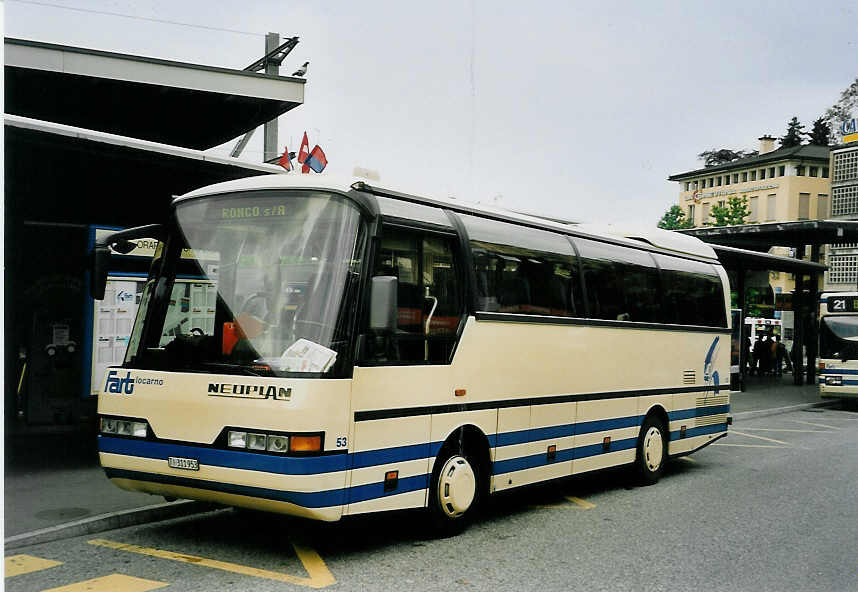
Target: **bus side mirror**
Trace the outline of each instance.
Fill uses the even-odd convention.
[[[391,333],[397,328],[398,306],[397,298],[398,288],[398,279],[393,276],[377,276],[372,278],[370,300],[370,312],[369,327],[371,331],[379,333]]]
[[[92,252],[92,259],[91,282],[90,289],[93,300],[103,300],[105,293],[109,263],[111,255],[108,246],[97,243]]]

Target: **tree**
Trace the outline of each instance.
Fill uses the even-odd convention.
[[[666,211],[658,223],[658,228],[669,230],[692,228],[694,225],[692,220],[686,220],[684,211],[677,205],[673,205]]]
[[[713,226],[737,225],[745,223],[745,219],[750,215],[750,211],[748,207],[748,201],[745,196],[739,197],[734,195],[729,198],[725,206],[716,205],[711,208],[710,214],[715,220]]]
[[[827,109],[823,117],[829,125],[829,129],[835,131],[839,130],[842,124],[852,118],[858,108],[858,77],[841,94],[840,98],[833,106]]]
[[[810,133],[810,145],[828,146],[830,143],[830,133],[831,131],[829,125],[825,120],[824,115],[815,120],[813,124],[813,128]]]
[[[717,149],[713,149],[699,153],[697,158],[703,161],[706,168],[728,163],[739,159],[757,155],[758,151],[749,151],[725,149]]]
[[[789,121],[786,135],[780,139],[780,147],[787,148],[798,146],[802,144],[802,136],[807,135],[803,130],[804,127],[795,116]]]

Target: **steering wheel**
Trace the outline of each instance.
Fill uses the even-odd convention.
[[[257,315],[247,312],[253,302],[258,299],[263,299],[265,306],[265,312],[262,316],[266,318],[268,317],[271,311],[270,300],[270,295],[266,292],[257,292],[250,295],[243,303],[239,311],[239,315],[245,313],[252,314],[260,320],[265,320]]]
[[[192,335],[203,336],[206,334],[205,333],[202,329],[198,327],[193,327],[189,332]]]

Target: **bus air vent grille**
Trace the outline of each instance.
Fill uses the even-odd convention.
[[[719,414],[717,415],[713,415],[695,418],[695,427],[708,426],[712,425],[725,424],[727,421],[727,414]]]
[[[696,384],[696,370],[687,370],[683,372],[683,384]]]
[[[699,407],[716,406],[727,405],[729,401],[728,396],[723,395],[721,396],[700,397],[696,398],[696,406]]]

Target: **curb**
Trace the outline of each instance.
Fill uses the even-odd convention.
[[[158,504],[103,514],[38,530],[7,537],[4,542],[6,550],[98,533],[105,531],[217,510],[224,507],[215,504],[187,500],[175,502]]]
[[[820,407],[832,407],[839,403],[839,400],[832,400],[830,401],[822,401],[811,403],[800,404],[774,408],[733,413],[732,416],[734,420],[749,419],[774,415],[805,409]]]

